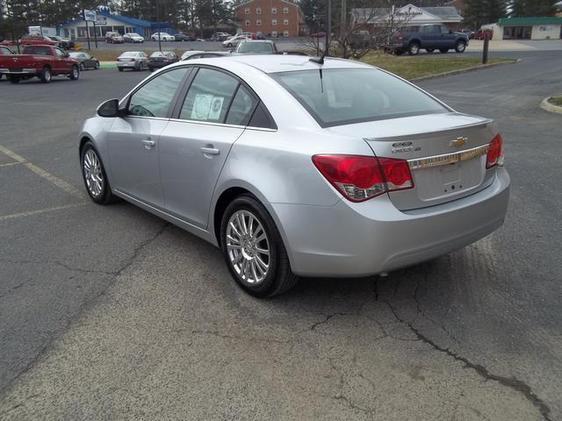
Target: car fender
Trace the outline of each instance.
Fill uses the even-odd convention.
[[[87,139],[93,143],[102,161],[107,176],[110,183],[112,182],[112,178],[110,160],[107,144],[107,133],[109,133],[114,123],[115,118],[108,118],[96,116],[86,120],[80,132],[79,141],[79,154],[83,142]]]

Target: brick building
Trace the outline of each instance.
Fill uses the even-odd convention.
[[[244,32],[261,32],[266,35],[274,37],[293,37],[301,35],[304,30],[304,20],[302,11],[298,5],[288,0],[249,0],[237,6],[235,12],[240,26]]]

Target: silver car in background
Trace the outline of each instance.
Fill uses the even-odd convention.
[[[431,259],[467,245],[493,232],[503,223],[508,203],[510,178],[503,166],[502,139],[491,119],[459,113],[413,85],[389,73],[361,63],[335,59],[320,60],[297,56],[262,55],[190,60],[171,65],[145,79],[121,100],[109,100],[98,107],[97,116],[85,121],[79,143],[81,166],[87,191],[95,203],[106,204],[120,197],[153,213],[220,247],[232,276],[245,291],[260,297],[276,295],[291,288],[300,276],[331,277],[356,277],[379,274]]]
[[[125,69],[129,69],[138,71],[142,71],[148,69],[148,57],[145,52],[139,51],[131,51],[127,52],[123,52],[117,59],[117,67],[119,71],[124,71]]]

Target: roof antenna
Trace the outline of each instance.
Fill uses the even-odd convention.
[[[319,57],[313,57],[309,59],[309,61],[322,65],[324,64],[324,60],[327,54],[325,50],[322,55]]]

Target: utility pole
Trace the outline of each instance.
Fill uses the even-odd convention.
[[[347,22],[347,0],[341,0],[341,4],[340,29],[340,39],[341,41],[344,37],[346,32]]]

